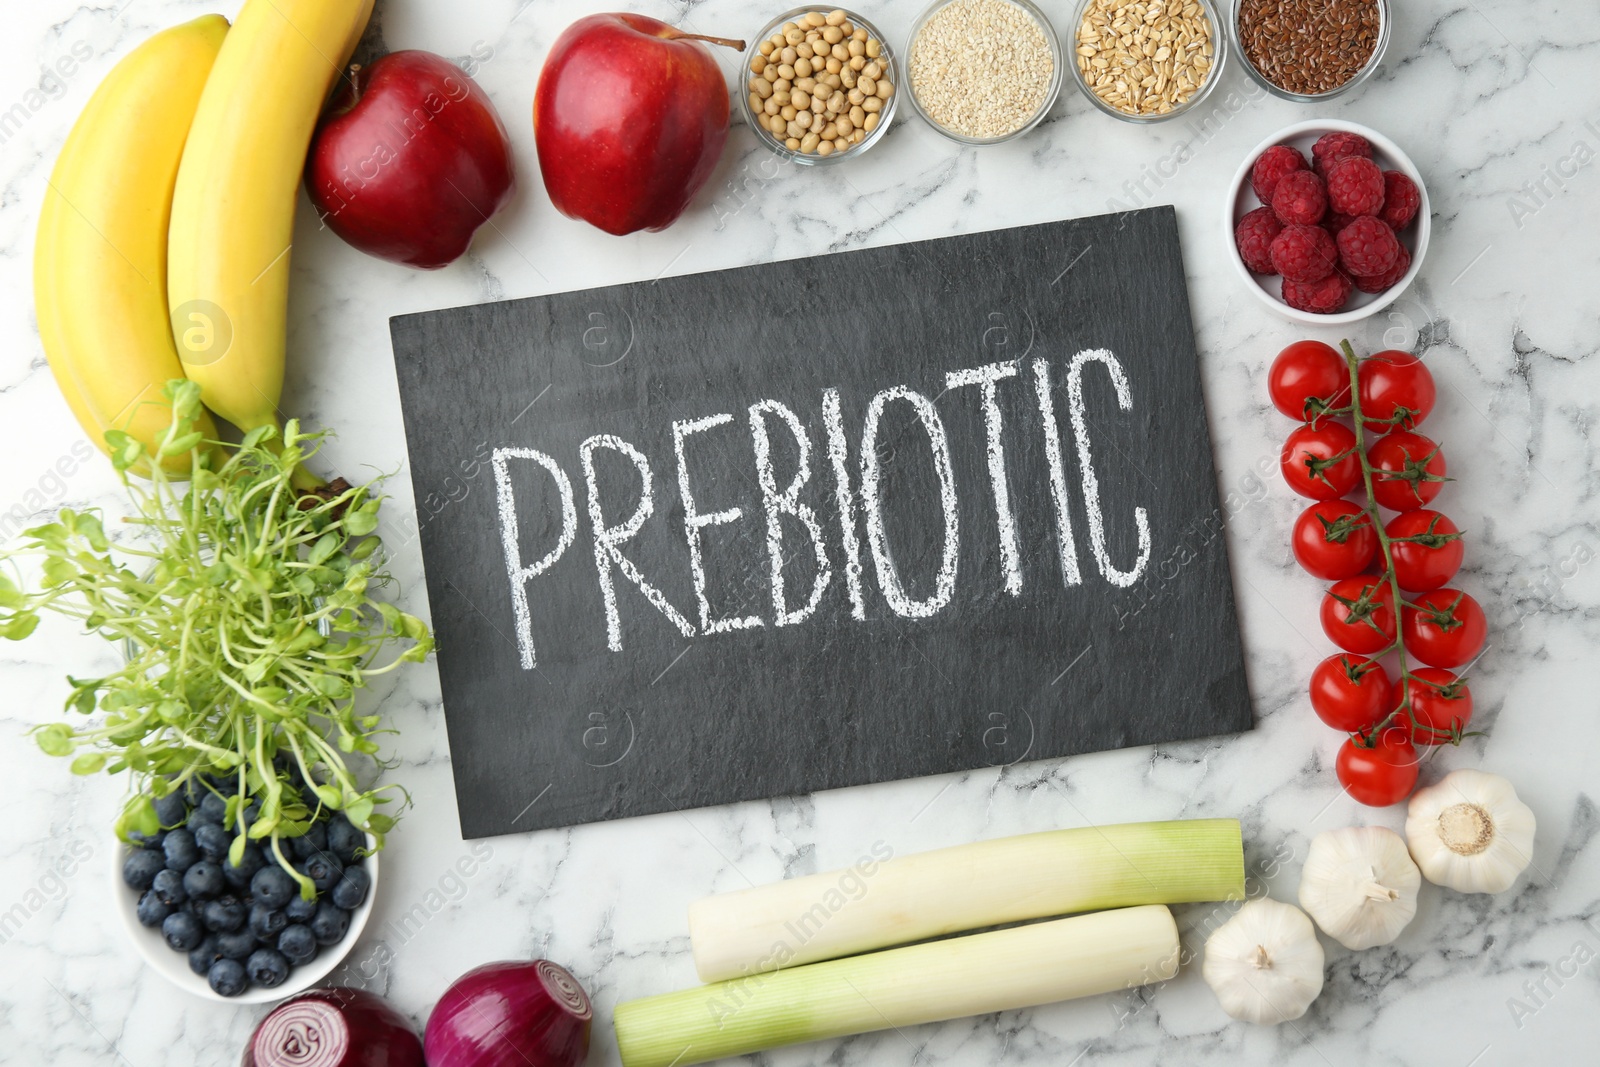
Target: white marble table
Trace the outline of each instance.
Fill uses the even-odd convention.
[[[1594,1062],[1600,1030],[1600,855],[1593,761],[1600,739],[1593,646],[1600,634],[1600,513],[1593,428],[1600,413],[1600,79],[1600,14],[1593,5],[1402,0],[1386,64],[1365,90],[1319,111],[1267,98],[1230,70],[1214,122],[1135,128],[1099,115],[1068,85],[1048,122],[1010,147],[960,151],[905,114],[881,147],[853,165],[814,172],[776,167],[744,128],[734,130],[722,169],[687,217],[666,232],[616,239],[555,214],[537,177],[528,117],[539,64],[556,33],[590,6],[537,0],[388,0],[373,31],[388,45],[479,57],[479,77],[512,128],[523,178],[519,197],[461,263],[436,274],[415,274],[362,257],[301,216],[295,247],[288,409],[340,431],[334,461],[396,471],[391,536],[406,604],[427,613],[386,319],[394,314],[1103,212],[1112,199],[1177,205],[1221,487],[1249,501],[1227,527],[1258,727],[1246,735],[471,843],[460,840],[436,673],[430,663],[379,695],[400,732],[398,774],[418,800],[385,852],[383,894],[347,977],[384,993],[419,1022],[453,976],[486,959],[546,954],[569,965],[598,1001],[593,1063],[617,1062],[608,1013],[617,1000],[692,984],[684,908],[702,894],[846,864],[879,839],[901,853],[999,834],[1131,819],[1237,815],[1244,821],[1252,880],[1291,900],[1310,836],[1352,822],[1400,827],[1402,812],[1367,810],[1340,795],[1330,767],[1338,739],[1310,714],[1303,682],[1327,647],[1313,620],[1319,589],[1290,560],[1285,536],[1299,505],[1268,471],[1286,426],[1264,401],[1264,366],[1281,346],[1305,333],[1264,311],[1227,268],[1218,226],[1219,196],[1246,149],[1279,126],[1320,113],[1373,124],[1404,145],[1428,180],[1434,208],[1434,243],[1419,280],[1391,312],[1351,331],[1357,346],[1420,345],[1442,388],[1431,429],[1446,441],[1455,477],[1440,500],[1472,536],[1463,582],[1488,608],[1494,644],[1475,677],[1481,736],[1430,767],[1480,766],[1511,776],[1540,819],[1534,869],[1505,897],[1462,897],[1426,886],[1418,917],[1395,945],[1358,954],[1329,945],[1328,989],[1296,1026],[1253,1030],[1223,1016],[1193,965],[1162,988],[771,1053],[763,1063],[1427,1064],[1445,1067]],[[232,1063],[261,1010],[205,1004],[169,987],[133,956],[108,909],[109,825],[120,789],[113,781],[74,779],[20,735],[57,715],[67,675],[109,666],[107,645],[54,625],[25,645],[0,647],[0,773],[6,801],[0,827],[0,1061],[23,1064],[121,1063],[141,1067]],[[91,457],[44,364],[29,301],[33,229],[50,165],[76,113],[109,66],[152,31],[214,7],[194,0],[126,0],[118,5],[42,0],[8,5],[0,75],[0,536],[63,504],[120,507],[109,465]],[[707,32],[748,35],[774,12],[727,0],[680,5],[646,0],[639,9]],[[904,36],[922,0],[864,0],[863,10],[894,38]],[[40,80],[62,55],[80,59],[71,78]],[[1067,0],[1042,0],[1059,22],[1071,16]],[[1209,922],[1205,907],[1181,910],[1186,926]]]

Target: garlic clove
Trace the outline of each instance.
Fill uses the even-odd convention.
[[[1296,907],[1264,897],[1247,901],[1229,921],[1212,933],[1206,943],[1202,973],[1228,1016],[1250,1022],[1270,1025],[1301,1018],[1323,988],[1325,956],[1311,921]]]
[[[1406,842],[1392,830],[1380,827],[1354,827],[1320,833],[1311,843],[1299,886],[1299,902],[1322,930],[1349,949],[1363,949],[1392,942],[1415,915],[1421,875],[1407,850]]]
[[[1405,833],[1412,856],[1428,881],[1465,893],[1498,893],[1510,888],[1530,863],[1537,824],[1532,810],[1519,799],[1512,784],[1502,776],[1465,768],[1453,772],[1436,784],[1418,791],[1409,802]]]

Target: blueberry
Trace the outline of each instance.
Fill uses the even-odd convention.
[[[152,835],[146,835],[137,830],[129,830],[127,836],[129,843],[137,847],[143,847],[159,851],[163,848],[166,832],[162,831]]]
[[[288,923],[309,923],[316,912],[318,904],[315,899],[308,901],[296,894],[284,908]]]
[[[336,814],[328,824],[327,833],[327,848],[347,866],[357,862],[356,851],[366,847],[365,835],[348,821],[342,812]]]
[[[255,823],[259,817],[261,809],[261,805],[260,801],[252,801],[245,809],[243,813],[244,820],[247,828]]]
[[[318,943],[324,945],[331,945],[343,939],[349,927],[349,913],[331,902],[326,900],[319,903],[316,913],[309,926]]]
[[[206,823],[195,828],[192,832],[197,846],[207,860],[220,861],[226,857],[233,837],[221,824]]]
[[[162,933],[169,947],[176,951],[187,953],[198,946],[204,940],[205,930],[190,912],[180,910],[169,916],[162,922]]]
[[[180,791],[175,791],[164,797],[154,800],[154,807],[161,826],[167,828],[179,827],[184,823],[188,815],[188,805]]]
[[[208,809],[203,802],[192,807],[186,825],[191,830],[195,829],[202,825],[222,825],[223,819],[223,811],[216,808]],[[212,795],[206,792],[205,798],[210,799]]]
[[[246,963],[246,971],[254,984],[263,988],[274,988],[283,983],[288,977],[290,965],[285,956],[278,951],[270,948],[261,948],[252,953]]]
[[[211,989],[219,995],[225,997],[232,997],[243,993],[248,985],[248,979],[243,965],[234,959],[221,959],[212,965],[208,973],[208,981]]]
[[[258,946],[257,939],[246,929],[232,932],[220,933],[216,934],[216,949],[219,956],[230,959],[242,960],[248,957]]]
[[[245,845],[240,858],[240,863],[236,866],[225,858],[221,864],[224,877],[230,887],[239,891],[249,890],[253,876],[266,865],[265,855],[261,848],[252,841]]]
[[[237,931],[246,924],[247,912],[244,903],[234,896],[229,895],[205,902],[200,917],[209,931],[221,933]]]
[[[165,855],[156,849],[141,848],[130,852],[125,859],[122,870],[122,875],[125,885],[140,891],[150,888],[155,875],[166,867]]]
[[[216,951],[215,935],[207,935],[198,946],[188,952],[188,963],[191,970],[198,975],[206,975],[214,963],[222,958]]]
[[[319,945],[316,938],[308,926],[297,924],[288,926],[278,937],[277,948],[291,964],[298,965],[308,963],[317,955]]]
[[[282,909],[268,909],[258,903],[251,907],[248,920],[248,929],[259,940],[265,943],[271,942],[288,924],[288,917]]]
[[[193,899],[206,900],[219,896],[223,892],[226,885],[222,869],[217,863],[210,860],[202,860],[189,869],[183,876],[183,886],[188,896]]]
[[[188,898],[183,883],[183,877],[179,872],[168,867],[155,875],[152,881],[151,889],[164,904],[174,908],[184,903]]]
[[[250,885],[250,893],[256,903],[262,904],[269,908],[280,908],[287,904],[296,894],[298,886],[295,880],[279,866],[275,864],[264,867],[253,876]]]
[[[364,868],[358,866],[344,869],[340,879],[333,887],[330,898],[336,906],[347,911],[352,911],[360,907],[366,898],[370,887],[370,877]]]
[[[137,905],[136,915],[142,926],[153,928],[162,925],[165,919],[174,913],[175,908],[161,899],[154,889],[142,893]]]
[[[221,824],[225,819],[227,803],[222,795],[208,791],[199,805],[199,812],[203,813],[205,822]]]
[[[335,885],[343,873],[343,864],[329,851],[319,851],[306,858],[303,871],[313,882],[319,893],[325,893]]]
[[[163,842],[163,849],[167,867],[172,870],[180,873],[187,870],[202,857],[191,831],[187,829],[178,829],[168,832]]]
[[[317,822],[311,824],[304,834],[290,840],[295,858],[306,859],[315,853],[326,849],[328,844],[327,829],[324,823]]]

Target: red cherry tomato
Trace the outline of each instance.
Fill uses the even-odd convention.
[[[1348,654],[1337,654],[1322,661],[1313,671],[1310,683],[1310,699],[1313,709],[1322,721],[1333,728],[1347,733],[1367,730],[1394,709],[1392,684],[1384,668],[1374,660]]]
[[[1471,720],[1474,705],[1470,688],[1451,671],[1433,667],[1421,667],[1411,671],[1408,698],[1411,717],[1416,723],[1406,722],[1412,741],[1417,744],[1432,745],[1451,742],[1456,731],[1464,731]]]
[[[1360,576],[1342,580],[1334,584],[1325,596],[1321,606],[1320,617],[1325,634],[1338,646],[1348,652],[1364,655],[1380,652],[1392,644],[1396,635],[1392,591],[1387,581],[1371,576]]]
[[[1401,513],[1386,525],[1385,530],[1391,542],[1391,556],[1398,581],[1402,589],[1410,591],[1430,591],[1446,585],[1458,572],[1464,557],[1464,547],[1459,528],[1446,516],[1434,510],[1418,509]]]
[[[1292,539],[1294,555],[1303,568],[1314,577],[1326,580],[1338,580],[1361,574],[1377,552],[1378,542],[1369,514],[1353,503],[1345,500],[1315,502],[1303,512],[1294,525]]]
[[[1417,606],[1405,606],[1402,610],[1402,628],[1406,650],[1422,662],[1436,667],[1453,668],[1469,663],[1482,649],[1487,635],[1486,618],[1480,605],[1469,594],[1450,588],[1441,588],[1419,595],[1414,602]]]
[[[1312,422],[1326,409],[1348,407],[1350,399],[1350,376],[1345,360],[1336,349],[1320,341],[1304,340],[1289,344],[1274,360],[1269,371],[1268,390],[1274,406],[1283,414],[1297,421]]]
[[[1294,430],[1286,441],[1280,456],[1280,466],[1285,480],[1294,492],[1315,500],[1334,500],[1349,494],[1361,480],[1361,468],[1353,432],[1342,424],[1326,420],[1314,426],[1304,425]]]
[[[1440,447],[1428,437],[1402,429],[1382,437],[1367,450],[1368,462],[1375,468],[1373,479],[1375,500],[1381,506],[1393,511],[1405,511],[1425,506],[1437,495],[1446,476],[1447,466]]]
[[[1383,434],[1393,429],[1408,430],[1423,422],[1431,412],[1435,404],[1436,390],[1432,376],[1419,357],[1401,351],[1386,349],[1362,361],[1358,369],[1359,397],[1366,431]]]
[[[1355,738],[1348,739],[1342,744],[1336,759],[1336,773],[1339,781],[1350,795],[1360,803],[1376,807],[1392,805],[1406,799],[1414,789],[1418,776],[1417,754],[1404,729],[1397,727],[1384,729],[1372,747],[1361,747]]]

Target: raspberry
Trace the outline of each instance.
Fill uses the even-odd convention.
[[[1308,169],[1305,159],[1297,149],[1286,145],[1276,145],[1267,149],[1253,164],[1251,172],[1251,186],[1263,205],[1271,205],[1273,193],[1280,179],[1288,173]]]
[[[1270,245],[1271,263],[1276,272],[1293,281],[1304,283],[1320,281],[1333,271],[1338,260],[1338,253],[1335,241],[1321,226],[1293,224],[1285,227]]]
[[[1361,216],[1341,230],[1337,238],[1338,258],[1348,272],[1359,277],[1381,276],[1391,270],[1398,257],[1400,245],[1391,228],[1379,219],[1369,216]]]
[[[1416,185],[1408,176],[1396,171],[1384,171],[1383,175],[1385,186],[1384,206],[1378,217],[1396,231],[1401,230],[1412,221],[1420,207],[1421,197]]]
[[[1321,314],[1331,314],[1343,309],[1351,291],[1352,282],[1343,272],[1335,270],[1322,280],[1310,283],[1295,282],[1285,278],[1282,285],[1282,295],[1286,304],[1295,309]]]
[[[1364,293],[1381,293],[1396,285],[1409,269],[1411,264],[1411,255],[1404,246],[1400,244],[1399,253],[1392,268],[1381,275],[1363,277],[1358,275],[1354,280],[1355,287]]]
[[[1277,216],[1285,225],[1296,224],[1308,225],[1317,223],[1323,216],[1327,205],[1326,192],[1322,180],[1307,171],[1295,171],[1281,177],[1273,193],[1272,207]]]
[[[1255,273],[1274,274],[1270,253],[1270,245],[1282,230],[1282,225],[1270,208],[1262,207],[1248,212],[1239,221],[1235,234],[1237,248],[1247,268]]]
[[[1330,212],[1323,220],[1321,224],[1335,238],[1341,230],[1354,220],[1355,216],[1334,212]]]
[[[1351,155],[1371,158],[1373,151],[1371,144],[1362,136],[1346,132],[1333,132],[1323,136],[1314,144],[1312,149],[1313,161],[1312,169],[1319,176],[1326,177],[1326,171],[1333,162]]]
[[[1330,164],[1327,176],[1327,199],[1332,211],[1355,216],[1377,215],[1383,207],[1386,183],[1383,173],[1377,165],[1369,159],[1357,156],[1348,156]]]

